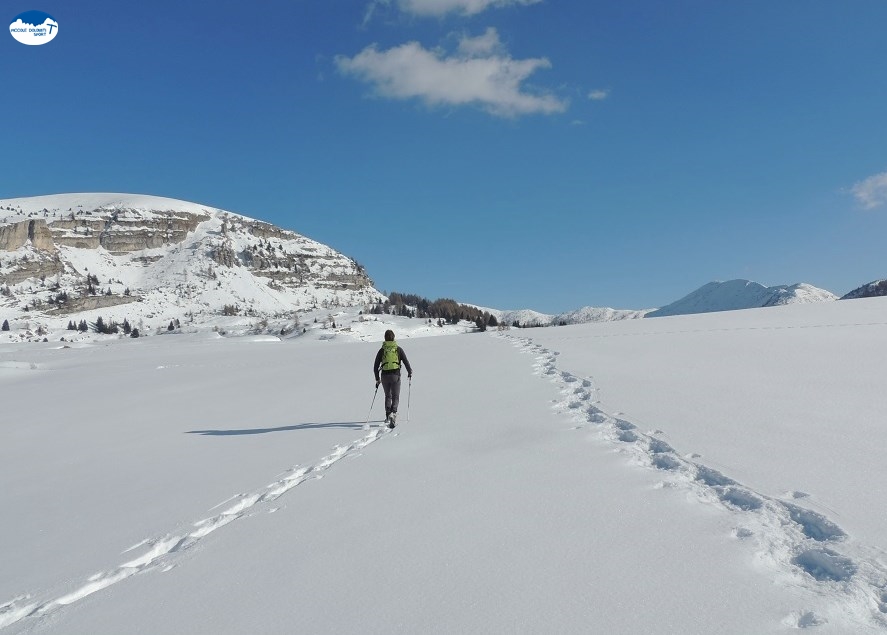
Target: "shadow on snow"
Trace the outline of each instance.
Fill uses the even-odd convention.
[[[364,422],[332,422],[330,423],[308,423],[269,428],[238,429],[222,430],[197,430],[187,431],[186,434],[197,434],[207,436],[227,436],[250,435],[313,429],[335,428],[362,429],[364,426]]]

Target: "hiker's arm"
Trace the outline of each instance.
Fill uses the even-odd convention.
[[[381,365],[383,351],[380,349],[377,353],[374,361],[373,368],[374,376],[377,383],[380,381],[380,376],[379,369]]]
[[[402,348],[398,347],[399,356],[401,360],[406,367],[408,372],[408,375],[411,376],[413,371],[409,362]]]

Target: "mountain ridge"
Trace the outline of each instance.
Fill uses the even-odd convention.
[[[831,292],[803,283],[767,287],[759,283],[743,279],[736,279],[722,282],[718,281],[710,282],[672,303],[646,314],[647,318],[766,307],[800,303],[807,303],[836,300],[837,296]]]
[[[37,323],[49,330],[72,315],[93,321],[104,312],[104,318],[137,323],[183,321],[209,326],[218,322],[218,316],[239,317],[253,321],[274,318],[295,323],[297,310],[361,305],[376,301],[380,295],[361,264],[332,248],[294,232],[226,210],[160,196],[85,193],[0,200],[0,305],[11,319]]]
[[[887,279],[881,279],[863,285],[851,291],[840,298],[841,300],[850,299],[854,299],[874,297],[878,297],[887,295]]]
[[[115,193],[72,193],[0,199],[0,305],[7,315],[0,317],[50,330],[68,316],[94,321],[99,316],[151,326],[147,320],[161,320],[158,329],[185,319],[196,328],[217,328],[221,323],[271,321],[285,331],[298,323],[298,312],[342,306],[371,306],[384,298],[361,265],[332,248],[292,231],[234,212],[198,203],[154,195]],[[838,296],[805,283],[768,287],[748,280],[712,281],[667,306],[637,310],[587,306],[558,314],[547,314],[529,309],[511,310],[484,308],[503,325],[544,326],[600,322],[836,300]],[[843,299],[878,294],[887,281],[876,281],[847,294]]]

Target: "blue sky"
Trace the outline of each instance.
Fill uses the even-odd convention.
[[[456,299],[504,309],[531,308],[552,314],[589,305],[640,309],[668,304],[711,280],[746,278],[768,285],[807,282],[840,294],[887,274],[883,237],[887,231],[887,4],[882,0],[745,0],[741,2],[710,0],[268,0],[259,9],[242,2],[66,2],[4,1],[7,24],[27,10],[45,11],[59,23],[59,35],[45,46],[23,46],[8,35],[0,39],[4,141],[0,164],[0,198],[89,190],[153,194],[204,203],[278,224],[330,245],[364,264],[378,288]]]

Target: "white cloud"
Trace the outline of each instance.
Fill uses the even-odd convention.
[[[456,53],[448,56],[443,51],[426,49],[417,42],[410,42],[381,52],[376,45],[371,45],[353,57],[339,56],[335,60],[339,71],[373,85],[376,93],[383,97],[395,99],[420,99],[430,106],[448,106],[477,105],[493,115],[511,117],[536,113],[549,114],[563,112],[567,107],[567,102],[549,94],[536,94],[523,90],[522,83],[537,70],[551,67],[550,62],[544,58],[515,60],[503,49],[496,30],[491,28],[477,38],[462,36]]]
[[[872,209],[882,206],[887,205],[887,172],[884,172],[871,176],[855,184],[850,191],[860,204],[866,209]]]
[[[364,15],[362,26],[366,27],[374,16],[379,7],[388,7],[390,4],[390,0],[372,0],[367,6]]]
[[[591,91],[588,95],[588,99],[595,101],[600,101],[605,100],[609,97],[610,93],[610,89],[597,89]]]
[[[526,5],[535,4],[543,0],[398,0],[398,5],[402,11],[421,16],[442,16],[452,12],[458,12],[466,16],[478,14],[491,7],[505,7],[515,5]]]
[[[459,53],[466,57],[480,57],[486,55],[491,55],[497,52],[504,51],[496,28],[489,27],[483,35],[472,38],[468,36],[461,37],[458,49]]]

